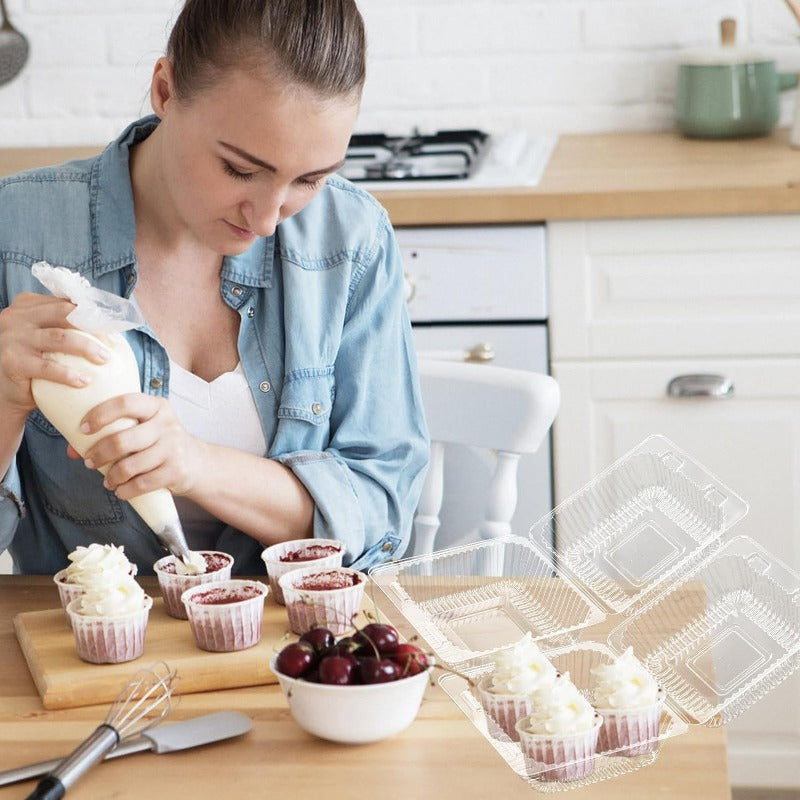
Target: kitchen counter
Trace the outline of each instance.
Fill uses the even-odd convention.
[[[68,792],[71,799],[106,797],[165,799],[233,795],[237,797],[343,797],[376,795],[387,800],[463,800],[496,796],[516,800],[532,800],[541,795],[522,781],[506,764],[438,685],[428,688],[418,719],[403,733],[387,741],[361,746],[344,746],[321,741],[303,732],[293,721],[279,687],[273,685],[185,695],[173,716],[175,720],[220,710],[240,710],[253,718],[253,730],[239,739],[166,755],[140,754],[98,765]],[[58,595],[51,578],[40,576],[0,576],[0,742],[0,770],[66,754],[105,717],[106,706],[47,711],[43,708],[12,628],[15,613],[58,607]],[[729,800],[724,729],[697,726],[690,732],[665,743],[656,762],[640,770],[569,792],[569,800],[611,800],[622,795],[631,800],[678,796],[686,800]],[[25,797],[33,783],[0,788],[0,799]],[[154,578],[140,579],[148,592],[156,591]],[[92,665],[86,665],[87,680],[91,678]]]
[[[690,140],[672,132],[562,135],[539,185],[532,188],[506,189],[416,190],[393,190],[374,193],[387,208],[394,225],[457,224],[545,221],[549,220],[790,213],[800,212],[800,151],[789,147],[789,129],[778,129],[769,137],[745,140],[717,141]],[[0,176],[34,166],[56,163],[97,153],[98,147],[73,148],[30,148],[0,149]]]

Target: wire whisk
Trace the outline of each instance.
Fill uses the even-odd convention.
[[[73,784],[121,742],[140,735],[150,728],[158,724],[169,714],[172,703],[172,694],[176,684],[176,673],[163,662],[135,673],[112,704],[103,723],[51,772],[40,781],[28,800],[59,800]]]

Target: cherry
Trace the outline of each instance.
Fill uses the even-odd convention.
[[[319,656],[326,652],[334,645],[335,639],[334,635],[329,629],[322,627],[316,627],[304,633],[299,637],[299,641],[307,643],[311,645],[317,655]]]
[[[390,658],[398,665],[401,677],[409,676],[418,674],[430,666],[430,662],[427,655],[416,645],[409,643],[399,643],[391,655]]]
[[[345,685],[352,684],[354,681],[356,664],[355,658],[344,656],[340,656],[332,655],[322,659],[319,666],[319,681],[324,684]]]
[[[399,635],[397,629],[388,624],[376,623],[369,623],[356,633],[353,638],[369,648],[374,656],[376,649],[378,654],[383,655],[390,654],[397,646],[399,642]]]
[[[310,644],[298,641],[287,645],[278,653],[275,664],[278,671],[283,674],[289,677],[296,678],[300,677],[309,670],[315,664],[316,658],[314,649]]]
[[[341,637],[336,643],[332,645],[328,652],[333,655],[355,655],[362,647],[362,643],[358,641],[353,637]]]
[[[359,676],[362,683],[366,684],[370,684],[386,682],[397,680],[400,676],[400,668],[397,663],[389,659],[381,659],[370,656],[359,658]]]

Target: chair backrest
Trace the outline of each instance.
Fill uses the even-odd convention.
[[[558,410],[560,395],[556,381],[550,376],[525,370],[420,357],[419,368],[423,401],[431,440],[431,461],[414,520],[414,556],[432,552],[439,527],[444,485],[444,451],[447,444],[469,445],[493,451],[496,458],[486,500],[485,514],[477,532],[482,539],[511,533],[510,521],[517,505],[517,466],[521,455],[535,452],[546,437]]]

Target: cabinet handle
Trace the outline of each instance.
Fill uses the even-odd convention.
[[[483,363],[493,361],[497,355],[490,343],[481,343],[465,351],[464,361],[474,363]]]
[[[734,392],[734,386],[731,380],[722,375],[710,374],[687,374],[674,377],[667,385],[667,395],[671,397],[683,398],[688,397],[704,397],[721,399],[733,396]]]

